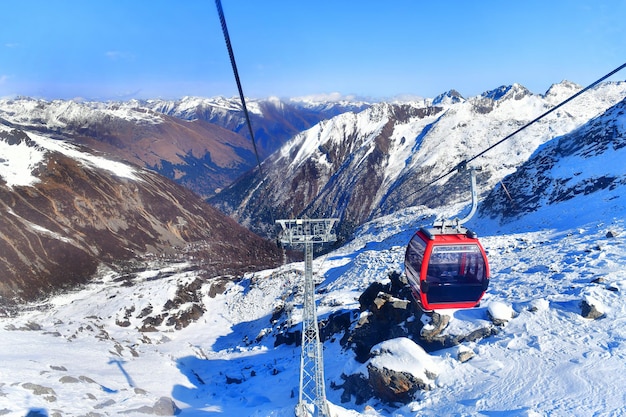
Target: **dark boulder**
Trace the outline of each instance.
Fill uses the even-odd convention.
[[[428,388],[427,384],[417,378],[408,372],[400,372],[384,368],[378,368],[369,363],[367,367],[369,376],[368,382],[371,387],[374,394],[383,401],[390,403],[410,403],[413,399],[413,395],[419,390],[424,390]]]

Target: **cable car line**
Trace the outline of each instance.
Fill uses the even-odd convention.
[[[410,196],[416,194],[455,172],[465,170],[468,164],[475,160],[494,148],[543,118],[564,105],[586,92],[598,84],[626,67],[626,62],[615,69],[590,84],[586,87],[537,117],[516,130],[494,144],[485,149],[474,156],[461,162],[452,169],[436,178],[427,184],[407,195]]]
[[[251,139],[255,155],[260,177],[260,183],[263,184],[265,182],[264,175],[257,147],[253,130],[240,79],[231,42],[227,27],[226,21],[221,2],[221,0],[215,0],[216,5],[225,41],[227,47],[232,68],[244,112],[246,122]],[[271,225],[275,224],[274,208],[270,207],[269,212]]]
[[[245,117],[247,125],[252,142],[255,155],[261,178],[263,178],[263,174],[261,164],[251,123],[242,87],[235,59],[233,50],[230,39],[224,14],[220,0],[215,1],[218,12],[223,34],[228,51],[234,76],[236,81],[237,86]]]

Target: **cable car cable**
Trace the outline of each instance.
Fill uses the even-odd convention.
[[[444,174],[438,177],[422,187],[407,195],[409,196],[413,195],[429,187],[435,183],[455,172],[465,169],[469,163],[475,160],[494,148],[546,116],[574,99],[586,92],[598,84],[626,67],[626,62],[615,69],[590,84],[586,87],[544,113],[524,125],[497,142],[482,151],[471,158],[461,162],[452,169]]]
[[[220,0],[215,1],[218,12],[223,34],[228,51],[234,76],[235,78],[247,125],[252,142],[255,155],[261,178],[263,178],[263,175],[260,158],[258,153],[254,135],[245,99],[238,71],[230,39],[224,14]]]
[[[225,17],[221,3],[221,0],[215,0],[216,5],[225,41],[227,47],[232,68],[244,112],[246,122],[251,139],[261,180],[260,180],[262,184],[264,181],[264,175],[255,139],[254,134],[247,107],[238,71],[232,46],[227,26]],[[273,207],[270,207],[269,213],[271,222],[270,224],[274,225],[275,221],[275,217]]]

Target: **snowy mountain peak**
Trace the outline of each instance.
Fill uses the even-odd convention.
[[[529,90],[517,83],[506,86],[501,86],[496,89],[482,93],[481,97],[490,99],[496,101],[502,100],[509,99],[519,100],[528,95],[531,94]]]
[[[109,103],[97,102],[80,102],[69,100],[56,100],[50,101],[28,98],[20,98],[8,100],[0,100],[0,115],[6,120],[14,125],[51,130],[57,129],[80,128],[86,125],[113,118],[127,121],[140,125],[151,125],[163,123],[159,114],[137,107],[137,102],[113,102]]]
[[[581,90],[583,87],[577,84],[567,80],[564,80],[559,83],[552,84],[545,94],[547,96],[558,96],[556,97],[570,96]]]
[[[465,100],[461,94],[453,89],[441,94],[434,98],[431,105],[449,105],[461,102]]]

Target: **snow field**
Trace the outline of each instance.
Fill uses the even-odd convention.
[[[228,285],[225,292],[212,298],[205,294],[206,314],[186,328],[177,331],[161,326],[156,332],[140,333],[135,322],[126,328],[114,324],[132,304],[138,311],[149,302],[156,308],[172,296],[177,286],[196,277],[185,263],[163,268],[168,278],[156,279],[159,269],[140,274],[134,286],[123,286],[110,274],[78,291],[52,298],[47,305],[34,306],[16,317],[0,319],[0,350],[2,357],[0,409],[21,415],[31,409],[63,410],[63,415],[80,415],[96,409],[108,416],[151,404],[161,396],[171,397],[186,416],[220,415],[291,416],[297,400],[300,351],[296,346],[273,346],[272,337],[255,338],[272,327],[269,319],[278,303],[292,303],[295,322],[299,315],[298,264],[280,270],[259,272]],[[563,231],[552,230],[485,236],[482,240],[490,256],[493,279],[480,308],[445,312],[453,316],[447,332],[461,332],[489,322],[489,311],[498,315],[514,314],[495,336],[421,357],[412,341],[391,341],[395,355],[377,357],[391,367],[419,373],[415,366],[422,361],[438,363],[433,389],[419,394],[417,401],[397,408],[372,400],[366,404],[341,403],[341,391],[329,387],[342,383],[341,375],[361,366],[335,340],[324,345],[327,397],[336,416],[372,415],[376,416],[505,415],[527,416],[548,415],[618,415],[625,412],[626,327],[625,278],[621,266],[626,258],[622,223],[607,225],[591,225]],[[400,268],[404,247],[395,244],[411,234],[394,221],[379,223],[381,242],[370,242],[370,229],[348,246],[315,261],[314,267],[325,279],[318,313],[322,316],[340,308],[358,308],[357,297],[370,282],[386,279],[388,272]],[[606,315],[598,320],[584,319],[579,312],[582,299],[596,300]],[[455,359],[460,350],[471,350],[475,356],[464,364]],[[28,383],[53,390],[55,394],[35,394]],[[607,230],[615,231],[617,238],[606,238]]]

